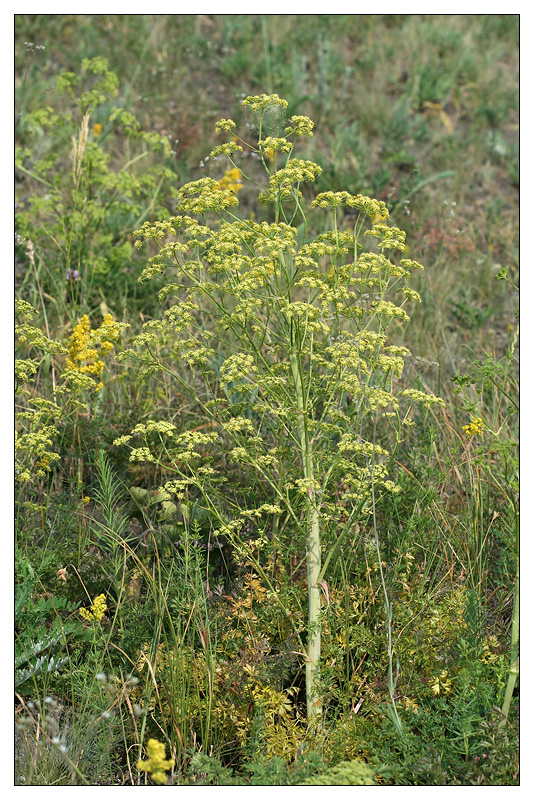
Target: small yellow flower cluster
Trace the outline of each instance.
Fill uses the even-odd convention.
[[[299,115],[295,115],[290,118],[289,122],[291,123],[285,130],[286,135],[304,136],[311,137],[313,136],[313,130],[314,124],[312,120],[306,116]]]
[[[360,439],[352,433],[344,433],[341,437],[341,439],[338,444],[338,448],[340,452],[350,451],[356,453],[363,453],[370,458],[373,458],[378,455],[382,455],[389,456],[389,452],[380,446],[372,442],[364,441]]]
[[[293,149],[293,145],[284,138],[278,138],[269,136],[258,142],[261,151],[268,156],[267,157],[271,159],[274,157],[274,153],[280,151],[290,153]]]
[[[86,313],[75,327],[69,341],[69,349],[66,364],[68,369],[83,375],[88,375],[97,378],[101,377],[104,369],[104,362],[102,358],[109,355],[124,325],[114,322],[110,314],[105,316],[100,328],[91,331],[89,318]],[[101,381],[96,387],[97,391],[103,387]]]
[[[401,395],[408,397],[414,401],[422,404],[424,408],[429,408],[433,405],[439,405],[444,406],[444,402],[442,398],[408,387],[401,392]]]
[[[141,463],[144,462],[156,463],[156,459],[152,454],[149,448],[145,447],[141,447],[132,449],[129,459],[130,462],[137,462]]]
[[[418,292],[410,287],[404,287],[397,290],[401,293],[406,297],[414,300],[417,302],[422,303],[421,298]]]
[[[241,516],[248,519],[261,518],[263,513],[274,514],[278,514],[283,513],[279,505],[267,504],[262,504],[259,508],[247,510],[242,510],[240,513]]]
[[[222,179],[218,183],[219,190],[227,190],[231,192],[236,193],[242,189],[243,185],[240,171],[236,168],[234,168],[226,171]]]
[[[103,126],[99,123],[95,123],[92,128],[92,132],[95,137],[96,138],[101,135],[103,130]]]
[[[54,426],[40,424],[39,430],[20,434],[16,429],[15,434],[15,441],[16,467],[17,480],[24,483],[28,483],[32,480],[44,476],[50,469],[51,464],[60,459],[60,455],[47,449],[52,446],[52,438],[56,433]],[[29,453],[34,460],[32,470],[28,469],[26,459]],[[36,411],[32,421],[38,426],[40,415]],[[23,418],[23,412],[18,415],[18,419]]]
[[[226,209],[233,205],[239,204],[235,194],[225,189],[221,190],[218,182],[211,178],[206,177],[196,181],[188,183],[181,188],[177,195],[177,207],[182,211],[195,214],[202,215],[210,211],[218,212]]]
[[[149,739],[147,745],[148,760],[139,760],[137,764],[137,769],[151,774],[152,780],[156,783],[162,785],[166,783],[167,777],[165,773],[174,766],[174,759],[166,759],[165,745],[154,739]]]
[[[411,259],[401,259],[400,262],[401,265],[408,270],[417,269],[424,270],[424,267],[419,263]]]
[[[462,427],[462,430],[469,436],[474,436],[483,433],[485,426],[482,419],[477,417],[473,417],[471,423]]]
[[[249,96],[242,101],[242,107],[249,106],[254,111],[263,110],[272,105],[278,105],[285,109],[286,109],[288,105],[287,101],[281,98],[276,94],[269,95],[264,94],[257,96]]]
[[[378,246],[380,249],[397,249],[401,251],[407,250],[405,242],[406,237],[406,233],[398,228],[389,226],[382,224],[375,224],[371,230],[365,231],[365,235],[373,236],[380,240]]]
[[[23,385],[29,383],[32,379],[32,377],[36,372],[38,368],[38,364],[32,360],[24,359],[17,359],[15,362],[15,374],[18,385]],[[27,389],[24,393],[28,394]]]
[[[219,119],[215,124],[215,129],[216,133],[220,133],[223,131],[229,131],[235,129],[236,125],[234,121],[230,119]]]
[[[79,611],[81,618],[89,622],[98,621],[102,620],[107,610],[105,595],[103,594],[96,597],[90,609],[80,608]]]
[[[219,374],[221,386],[226,386],[235,381],[241,381],[257,371],[257,368],[251,355],[241,353],[233,355],[226,359],[221,366]]]
[[[288,200],[293,198],[297,195],[301,197],[301,193],[294,186],[303,182],[312,182],[322,173],[322,168],[314,162],[300,159],[289,159],[285,167],[279,170],[274,174],[269,177],[269,189],[259,194],[258,201],[263,204],[274,203],[275,199],[282,200]]]
[[[143,435],[150,433],[156,433],[172,435],[174,430],[176,430],[176,426],[173,424],[165,420],[160,420],[156,421],[152,420],[148,420],[146,424],[140,423],[133,428],[132,435],[137,434]]]
[[[352,195],[345,191],[335,192],[329,191],[318,194],[312,203],[312,206],[318,206],[322,208],[345,206],[358,209],[372,218],[379,216],[383,219],[388,219],[389,212],[384,202],[361,195]]]
[[[229,157],[236,152],[242,152],[243,148],[235,142],[233,141],[216,146],[210,153],[210,158],[214,159],[220,155],[223,155]]]
[[[397,318],[406,322],[409,321],[409,317],[404,310],[393,303],[385,300],[381,300],[374,304],[373,307],[378,315],[379,314],[393,318]]]
[[[248,433],[253,434],[255,429],[250,419],[242,417],[236,417],[231,419],[227,422],[222,424],[224,430],[229,433],[233,433],[240,432],[244,431]]]
[[[382,254],[370,253],[361,253],[357,261],[356,265],[359,271],[364,275],[379,274],[383,276],[390,276],[405,278],[409,277],[409,271],[399,266],[394,264]]]

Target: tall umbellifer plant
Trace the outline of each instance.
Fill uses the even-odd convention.
[[[287,102],[276,95],[247,97],[242,104],[257,115],[258,142],[253,145],[235,136],[233,120],[223,119],[216,123],[216,133],[228,132],[232,140],[213,149],[211,158],[227,157],[242,181],[230,187],[208,176],[184,186],[178,193],[178,216],[136,230],[138,248],[151,239],[157,244],[157,254],[150,259],[140,281],[171,273],[172,279],[159,292],[165,307],[162,319],[148,321],[129,353],[142,360],[141,377],[164,372],[182,394],[190,398],[205,419],[181,430],[168,420],[149,420],[115,442],[123,445],[138,436],[140,446],[133,447],[130,460],[152,462],[177,476],[161,488],[181,501],[194,496],[218,523],[217,534],[228,538],[237,552],[251,559],[285,613],[286,609],[265,568],[267,553],[271,561],[299,551],[307,564],[308,614],[305,647],[307,713],[310,723],[320,717],[323,705],[320,675],[321,645],[321,597],[328,598],[328,570],[362,518],[370,514],[377,491],[399,491],[387,475],[392,453],[383,444],[401,442],[413,403],[436,404],[442,400],[401,382],[408,349],[388,343],[388,329],[409,320],[404,305],[420,297],[406,285],[412,269],[423,268],[413,260],[392,255],[405,250],[405,232],[387,225],[388,211],[383,202],[346,192],[324,192],[313,198],[310,185],[322,171],[318,164],[292,156],[297,138],[312,136],[313,122],[305,116],[294,116],[283,122]],[[259,187],[259,203],[271,209],[271,222],[239,218],[234,212],[241,183]],[[251,151],[268,173],[264,183],[248,176]],[[316,222],[326,231],[313,238],[307,234],[311,203]],[[265,135],[266,122],[285,125],[285,137]],[[375,434],[381,429],[385,435],[378,445]]]

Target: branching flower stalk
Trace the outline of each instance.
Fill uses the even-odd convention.
[[[354,524],[368,521],[377,493],[400,490],[387,476],[392,451],[364,437],[380,426],[394,451],[410,424],[410,406],[442,404],[441,399],[401,383],[404,362],[412,356],[406,348],[388,344],[387,329],[410,319],[403,306],[420,297],[406,285],[412,269],[423,268],[412,259],[387,257],[385,251],[404,251],[405,232],[385,224],[389,214],[383,202],[345,192],[322,192],[310,203],[322,229],[322,208],[332,211],[333,229],[308,239],[309,187],[322,171],[316,163],[293,157],[294,138],[313,135],[313,121],[298,115],[287,120],[284,137],[266,135],[268,123],[283,115],[288,103],[275,94],[245,98],[243,105],[258,115],[258,143],[248,145],[268,174],[262,186],[253,169],[240,167],[234,154],[244,153],[231,120],[218,120],[216,133],[232,132],[232,141],[217,146],[210,155],[213,160],[225,155],[244,182],[261,186],[258,202],[271,209],[273,222],[240,219],[233,210],[238,204],[236,185],[209,177],[185,185],[178,193],[178,216],[142,226],[137,247],[150,240],[158,246],[139,280],[159,279],[171,265],[175,276],[161,287],[159,297],[164,306],[162,320],[149,320],[123,357],[137,359],[141,381],[164,373],[203,415],[204,423],[189,431],[163,419],[145,421],[115,443],[131,447],[130,461],[148,463],[174,477],[160,488],[171,498],[203,503],[218,537],[224,537],[240,558],[248,560],[267,583],[282,612],[290,618],[266,572],[274,573],[274,559],[288,562],[294,556],[306,561],[308,591],[305,666],[308,723],[317,725],[324,712],[321,679],[321,592],[343,544],[351,540]],[[303,221],[299,229],[292,226],[297,217]],[[372,244],[366,253],[363,236]]]

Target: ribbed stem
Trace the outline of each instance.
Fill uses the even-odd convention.
[[[322,699],[318,691],[320,674],[321,638],[321,599],[319,579],[321,570],[320,527],[314,484],[313,452],[308,429],[308,414],[305,404],[305,396],[301,370],[298,355],[293,353],[290,358],[293,380],[296,393],[298,413],[298,426],[304,477],[308,485],[307,502],[307,570],[308,592],[308,629],[306,675],[307,722],[316,721],[322,715]]]

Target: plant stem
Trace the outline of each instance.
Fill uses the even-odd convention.
[[[308,591],[308,631],[306,673],[307,718],[309,723],[316,721],[322,714],[322,699],[319,694],[317,686],[320,676],[321,636],[321,598],[319,581],[321,572],[320,527],[314,484],[313,451],[309,435],[305,402],[305,395],[299,358],[293,351],[290,356],[290,362],[297,400],[299,434],[304,477],[308,485],[307,500],[307,550],[306,554]]]

